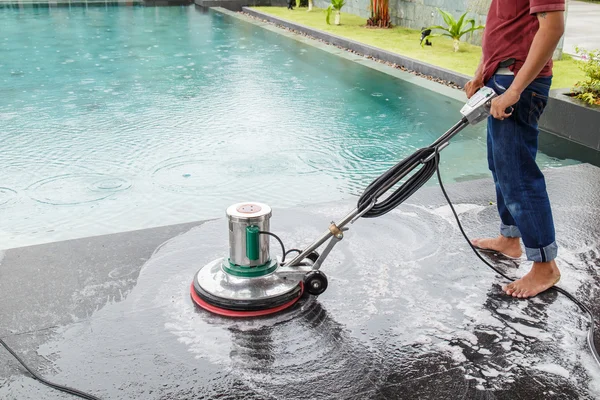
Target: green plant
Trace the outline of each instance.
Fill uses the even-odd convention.
[[[330,22],[330,18],[331,14],[335,9],[335,22],[334,20],[335,25],[340,25],[341,14],[341,10],[344,5],[346,4],[344,0],[331,0],[331,3],[325,11],[326,15],[326,22],[329,26]]]
[[[438,11],[442,16],[447,26],[446,27],[437,25],[427,28],[432,30],[437,29],[445,31],[447,33],[431,34],[424,38],[423,41],[432,37],[447,36],[453,39],[454,43],[454,50],[456,53],[459,49],[459,45],[461,37],[466,34],[477,30],[484,29],[484,25],[475,26],[475,20],[471,18],[467,19],[466,18],[468,11],[461,15],[457,22],[452,15],[447,12],[437,8]]]
[[[370,4],[371,12],[371,17],[367,21],[367,26],[376,26],[382,28],[387,28],[391,27],[389,11],[389,0],[371,0],[371,6]]]
[[[298,8],[307,7],[308,5],[308,1],[306,0],[295,0],[295,7]]]
[[[586,74],[587,80],[577,82],[571,91],[571,95],[591,105],[596,105],[600,106],[600,50],[589,51],[576,47],[576,51],[582,60],[580,63],[581,68],[584,72]]]

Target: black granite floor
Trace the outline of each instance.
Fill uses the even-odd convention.
[[[46,377],[107,399],[587,399],[600,398],[600,366],[595,365],[586,344],[587,320],[571,302],[552,291],[530,300],[509,299],[500,289],[504,281],[475,257],[463,239],[438,188],[427,186],[388,216],[356,222],[322,268],[329,278],[329,289],[317,299],[308,300],[279,315],[251,320],[231,320],[211,315],[195,307],[189,298],[189,284],[198,267],[227,253],[227,227],[223,219],[8,250],[0,254],[0,336]],[[589,164],[546,171],[556,225],[562,279],[560,285],[585,302],[599,317],[600,219],[600,169]],[[290,246],[304,246],[327,228],[329,221],[342,217],[354,205],[333,203],[289,210],[274,209],[271,228]],[[470,236],[497,234],[498,227],[491,181],[462,182],[448,188]],[[0,399],[72,399],[33,380],[3,349],[0,353]],[[526,273],[530,265],[526,260],[511,261],[491,254],[490,258],[515,278]]]

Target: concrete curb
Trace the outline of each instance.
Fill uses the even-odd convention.
[[[247,7],[243,7],[242,11],[252,16],[275,24],[293,30],[297,31],[336,46],[343,47],[365,56],[369,56],[387,62],[392,63],[418,73],[442,80],[454,85],[462,88],[471,78],[471,77],[404,56],[338,36],[336,35],[293,22],[287,21]]]
[[[594,107],[584,104],[584,102],[564,94],[569,90],[561,89],[551,90],[546,108],[540,119],[539,124],[540,128],[546,131],[593,149],[600,151],[600,107]]]

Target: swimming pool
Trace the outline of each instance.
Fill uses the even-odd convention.
[[[204,13],[192,7],[78,7],[51,9],[0,9],[0,91],[0,249],[70,238],[131,230],[223,216],[226,206],[251,198],[277,208],[351,198],[359,193],[371,180],[415,149],[429,144],[457,120],[462,103],[247,23],[214,12]],[[464,131],[442,155],[442,174],[449,181],[489,176],[485,159],[485,123]],[[579,162],[553,158],[541,153],[538,160],[544,168]]]

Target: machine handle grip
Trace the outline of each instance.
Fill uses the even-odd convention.
[[[513,106],[509,106],[509,107],[505,109],[505,113],[508,114],[512,114],[513,110],[514,112],[514,108]],[[489,113],[491,109],[491,101],[488,101],[485,105],[488,112]]]

